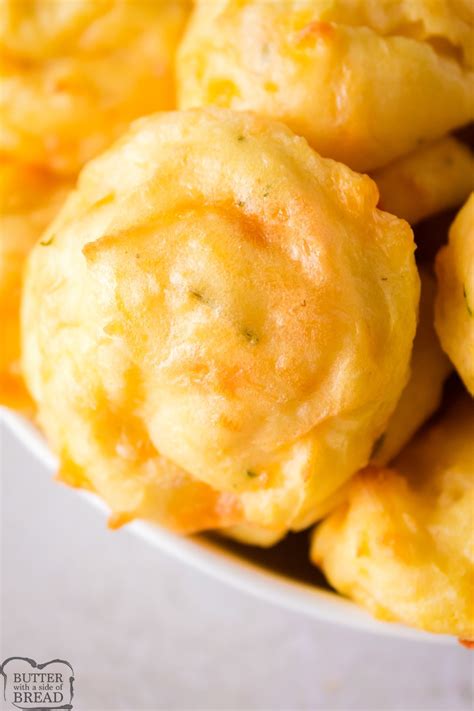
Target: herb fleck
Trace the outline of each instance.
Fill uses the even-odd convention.
[[[200,291],[194,290],[190,290],[190,295],[199,301],[204,301],[204,299],[203,295]]]
[[[256,333],[249,329],[244,329],[242,333],[246,339],[251,345],[255,345],[259,343],[259,339]]]
[[[470,317],[474,316],[473,315],[473,311],[469,303],[466,290],[466,286],[464,284],[463,286],[463,294],[465,301],[467,310]]]
[[[238,141],[241,142],[245,140],[245,136],[241,135],[240,134],[237,138]]]
[[[246,470],[246,473],[247,477],[251,478],[255,478],[258,477],[258,474],[252,470]]]
[[[53,233],[48,239],[42,240],[38,243],[42,246],[49,246],[53,243],[55,236]]]
[[[237,203],[239,207],[243,207],[245,203],[242,201],[240,201]]]

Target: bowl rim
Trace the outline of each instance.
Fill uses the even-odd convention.
[[[166,554],[239,590],[286,609],[303,614],[317,620],[383,636],[440,644],[454,644],[454,637],[425,632],[396,623],[377,620],[357,604],[335,592],[321,588],[260,566],[256,563],[239,556],[238,552],[226,548],[225,543],[199,535],[183,537],[154,524],[142,521],[134,521],[126,525],[127,530]],[[47,442],[36,427],[22,415],[0,405],[0,423],[38,460],[42,463],[46,471],[51,474],[57,469],[57,459],[48,447]],[[108,512],[105,504],[94,494],[84,491],[77,492],[106,517]]]

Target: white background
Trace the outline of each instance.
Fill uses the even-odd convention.
[[[279,609],[224,586],[147,546],[124,531],[109,532],[101,515],[66,487],[52,482],[40,465],[3,429],[1,460],[2,470],[1,659],[14,655],[31,657],[40,662],[59,657],[70,661],[75,670],[75,710],[138,709],[207,711],[212,709],[265,710],[335,709],[370,711],[469,710],[473,704],[472,674],[474,654],[455,644],[448,646],[378,637],[315,621]]]

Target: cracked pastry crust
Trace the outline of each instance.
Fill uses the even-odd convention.
[[[457,216],[449,232],[449,240],[447,245],[441,248],[436,259],[436,270],[438,285],[435,313],[435,326],[443,348],[450,358],[470,393],[474,396],[474,192]]]
[[[50,246],[36,248],[29,263],[23,311],[24,366],[44,429],[74,482],[86,472],[90,483],[118,514],[150,518],[185,531],[248,524],[278,532],[305,527],[316,519],[319,504],[368,460],[374,441],[381,434],[407,380],[419,295],[413,236],[407,223],[376,209],[378,193],[372,180],[315,153],[286,127],[251,114],[212,109],[156,115],[138,121],[119,142],[83,170],[77,188],[49,231]],[[183,497],[191,503],[182,521]]]
[[[188,0],[168,0],[164,2],[150,2],[146,0],[75,0],[69,3],[62,0],[1,0],[0,12],[0,152],[26,162],[47,166],[56,172],[74,173],[88,160],[109,145],[124,129],[133,118],[156,110],[173,108],[175,100],[174,73],[174,55],[188,12]]]
[[[322,568],[331,584],[340,592],[350,597],[381,619],[395,621],[436,633],[455,635],[464,640],[474,640],[474,544],[472,526],[474,509],[474,403],[464,394],[436,422],[418,434],[395,461],[390,469],[369,467],[356,476],[346,492],[346,501],[316,529],[312,540],[311,557],[314,563]]]
[[[0,403],[27,412],[31,411],[31,402],[22,379],[20,365],[20,305],[23,269],[27,255],[43,231],[55,215],[65,198],[68,186],[65,182],[41,170],[25,166],[3,159],[0,163],[0,320],[2,327],[2,345],[0,351]]]
[[[339,160],[359,171],[372,171],[472,120],[474,114],[473,9],[468,0],[404,0],[397,2],[390,0],[282,0],[270,3],[257,0],[198,0],[178,54],[178,101],[181,108],[211,104],[242,110],[248,109],[285,122],[298,134],[305,136],[315,149],[323,155]]]
[[[457,207],[463,203],[474,188],[474,155],[470,148],[455,138],[449,136],[422,147],[371,174],[380,192],[379,208],[387,211],[414,224],[443,211]]]

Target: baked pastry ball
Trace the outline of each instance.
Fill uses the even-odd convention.
[[[298,134],[305,136],[315,149],[323,155],[339,160],[359,171],[374,170],[472,120],[474,115],[473,4],[466,1],[384,0],[280,0],[274,3],[258,0],[198,0],[178,54],[178,100],[181,108],[210,104],[240,109],[250,109],[285,122]]]
[[[371,463],[381,466],[388,464],[403,449],[418,430],[438,408],[442,400],[444,383],[453,369],[449,360],[442,350],[434,326],[434,303],[436,291],[436,281],[429,268],[425,265],[420,268],[421,286],[421,294],[418,324],[410,364],[410,376],[395,409],[388,422],[385,430],[374,444],[371,456]],[[324,515],[330,513],[345,500],[352,485],[352,479],[343,486],[328,501]],[[246,530],[237,529],[235,537],[245,540]],[[253,530],[248,534],[253,536]]]
[[[474,155],[470,148],[455,138],[449,136],[422,147],[371,174],[380,192],[379,208],[395,214],[413,224],[440,212],[454,208],[462,204],[474,188]]]
[[[436,261],[436,270],[438,282],[435,317],[435,326],[443,348],[450,358],[470,393],[474,396],[474,194],[472,194],[456,218],[449,232],[449,242],[438,253]]]
[[[474,640],[474,544],[473,535],[474,493],[474,403],[464,393],[442,417],[418,435],[395,461],[392,469],[367,468],[353,479],[345,503],[317,528],[313,536],[311,554],[313,562],[322,567],[330,582],[338,591],[352,598],[380,619],[400,622],[432,632],[455,635],[465,640]]]
[[[188,12],[189,0],[107,0],[101,3],[94,0],[36,0],[30,3],[23,0],[1,0],[0,12],[0,152],[24,161],[47,166],[57,172],[74,173],[88,160],[109,145],[125,128],[132,119],[156,110],[173,108],[175,101],[174,70],[174,55]]]
[[[438,408],[442,399],[444,382],[453,370],[449,360],[441,348],[434,326],[434,303],[436,291],[436,281],[430,270],[424,265],[420,268],[421,286],[421,294],[418,324],[410,364],[410,376],[395,409],[388,422],[385,431],[374,444],[371,457],[372,464],[384,465],[391,461],[403,448],[423,424]],[[266,529],[258,530],[253,526],[240,525],[231,528],[224,533],[229,536],[242,542],[265,546],[272,545],[281,537]],[[351,479],[326,502],[328,512],[343,502],[347,491],[351,486]]]
[[[436,291],[436,280],[425,266],[420,269],[421,283],[421,291],[419,320],[411,359],[409,380],[388,423],[387,428],[376,443],[372,456],[372,461],[379,464],[386,464],[398,454],[420,427],[438,408],[441,402],[444,382],[452,370],[449,360],[442,350],[434,326],[434,303]]]
[[[371,179],[314,153],[305,141],[284,126],[250,114],[212,109],[156,115],[139,121],[115,146],[84,168],[75,191],[49,232],[50,247],[35,249],[29,264],[23,312],[24,366],[44,430],[67,467],[81,473],[118,514],[150,518],[183,530],[248,524],[278,532],[305,527],[315,519],[319,505],[369,458],[374,441],[381,434],[406,382],[416,322],[419,288],[412,233],[407,223],[377,209],[378,192]],[[182,521],[181,497],[194,485],[214,510],[198,507]]]
[[[0,163],[0,319],[2,327],[2,343],[0,351],[0,403],[28,412],[31,407],[31,402],[23,383],[20,370],[20,302],[24,263],[28,253],[43,231],[54,216],[65,198],[67,187],[65,182],[41,170],[28,167],[3,159]]]

